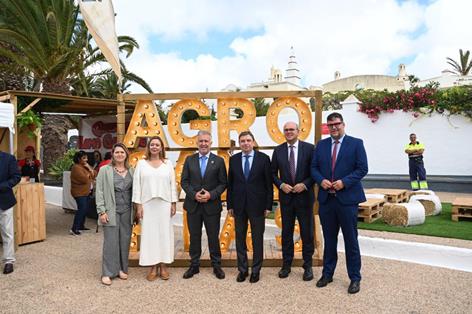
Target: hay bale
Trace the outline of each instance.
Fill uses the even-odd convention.
[[[407,226],[418,225],[424,223],[425,219],[425,211],[423,206],[420,202],[416,201],[409,203],[386,203],[383,208],[382,213],[383,218],[384,222],[390,225],[395,226]]]
[[[441,213],[442,209],[442,205],[440,200],[438,196],[434,194],[418,194],[420,195],[415,195],[411,196],[410,201],[410,202],[414,202],[418,201],[422,203],[425,209],[425,215],[428,216],[437,215]]]

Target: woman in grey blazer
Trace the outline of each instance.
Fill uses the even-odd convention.
[[[104,234],[103,250],[102,273],[101,282],[105,285],[111,285],[112,278],[118,277],[124,280],[128,279],[128,258],[132,227],[134,217],[132,203],[132,193],[133,169],[129,167],[128,161],[129,157],[129,152],[123,143],[116,143],[112,149],[112,159],[110,164],[105,166],[100,169],[96,182],[96,203],[97,211],[99,216],[98,223],[103,226]]]

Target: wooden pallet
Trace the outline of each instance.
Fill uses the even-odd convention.
[[[283,262],[282,257],[282,250],[278,246],[275,240],[264,240],[264,256],[263,267],[281,267]],[[182,240],[175,240],[174,261],[170,266],[177,267],[188,267],[190,264],[190,258],[189,253],[184,251]],[[237,256],[234,242],[232,244],[228,251],[222,254],[222,267],[237,267]],[[200,262],[200,266],[205,267],[211,267],[211,262],[206,241],[202,241],[202,253]],[[130,252],[129,259],[129,266],[139,266],[139,252]],[[302,252],[295,252],[292,266],[297,267],[303,265],[303,261]],[[322,259],[315,257],[317,256],[316,251],[313,257],[313,266],[322,266]],[[250,266],[252,262],[252,252],[247,252]]]
[[[359,210],[358,215],[361,216],[367,216],[371,214],[372,212],[376,211],[381,210],[385,203],[385,200],[381,199],[367,199],[366,201],[360,204],[359,205]]]
[[[372,211],[370,214],[366,215],[358,215],[358,220],[359,220],[366,223],[371,223],[377,220],[382,217],[382,210],[375,210],[377,211]]]
[[[366,188],[365,193],[372,194],[384,194],[386,197],[388,202],[393,203],[400,203],[407,202],[409,198],[409,195],[408,190],[400,189],[388,189],[378,188],[374,188],[372,189],[367,189]]]
[[[456,222],[459,221],[459,218],[465,218],[472,219],[472,198],[462,197],[461,197],[454,199],[454,200],[452,204],[451,215],[451,219]]]

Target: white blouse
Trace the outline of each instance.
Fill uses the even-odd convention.
[[[154,167],[145,160],[139,160],[136,166],[133,178],[133,192],[132,201],[138,204],[142,204],[147,202],[153,198],[160,198],[168,202],[177,202],[178,200],[174,167],[170,161],[166,160],[157,168]]]

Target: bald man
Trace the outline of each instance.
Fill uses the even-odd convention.
[[[286,142],[276,147],[273,153],[271,165],[274,185],[279,189],[279,197],[281,209],[282,221],[282,239],[283,265],[278,274],[280,278],[284,278],[288,277],[291,271],[291,266],[294,256],[294,245],[293,238],[295,219],[299,222],[302,241],[303,269],[304,267],[303,281],[309,281],[313,279],[312,264],[312,256],[314,252],[314,219],[313,214],[314,194],[313,187],[314,181],[311,176],[311,164],[314,148],[312,144],[305,142],[299,140],[299,126],[294,122],[286,122],[283,129]]]

